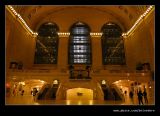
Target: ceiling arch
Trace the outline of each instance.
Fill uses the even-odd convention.
[[[14,7],[20,14],[30,27],[35,31],[37,30],[40,25],[47,21],[55,22],[59,27],[61,32],[67,32],[72,24],[76,22],[77,21],[82,21],[86,23],[91,27],[91,31],[94,32],[100,32],[101,27],[106,23],[110,21],[114,22],[119,25],[122,29],[123,31],[127,31],[134,23],[143,12],[147,9],[147,5],[141,5],[143,6],[138,5],[134,6],[122,5],[111,5],[113,6],[107,5],[98,6],[86,5],[74,5],[70,6],[64,5],[66,6],[60,6],[56,5],[52,6],[45,5],[39,6],[35,5],[37,6],[14,6]]]

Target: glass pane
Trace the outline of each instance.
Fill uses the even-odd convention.
[[[57,63],[58,45],[58,35],[56,31],[58,30],[58,27],[51,23],[49,24],[42,24],[42,26],[40,26],[39,31],[38,29],[39,33],[39,34],[37,38],[36,46],[35,55],[35,59],[34,63],[37,64],[55,64]]]
[[[70,35],[69,48],[69,63],[72,64],[90,64],[91,62],[91,53],[90,38],[90,33],[88,28],[86,28],[88,27],[84,25],[81,27],[80,28],[78,24],[78,26],[79,27],[75,26],[71,29],[72,33],[71,31],[72,34]]]
[[[122,32],[119,26],[115,24],[110,25],[106,24],[102,27],[103,36],[102,34],[102,48],[103,60],[103,64],[119,65],[124,64],[125,64],[125,60],[124,45],[123,40],[121,38],[121,34]]]

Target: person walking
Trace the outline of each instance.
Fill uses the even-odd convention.
[[[24,90],[22,90],[21,93],[22,97],[24,94]]]
[[[148,103],[147,93],[146,90],[144,90],[143,95],[145,103],[145,104],[149,104]]]
[[[138,96],[138,100],[140,106],[142,104],[143,106],[143,94],[141,90],[139,90],[137,94]]]
[[[134,95],[132,91],[130,91],[129,95],[131,103],[134,104],[133,99],[133,95]]]

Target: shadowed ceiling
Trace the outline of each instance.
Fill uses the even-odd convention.
[[[101,28],[105,23],[110,22],[114,22],[118,24],[122,29],[123,31],[127,31],[133,25],[140,15],[144,13],[144,12],[148,7],[150,5],[146,5],[140,6],[142,5],[127,6],[129,5],[121,6],[117,5],[111,6],[105,6],[107,5],[101,6],[89,6],[85,5],[81,6],[77,5],[77,6],[31,6],[19,6],[15,5],[17,6],[13,6],[18,13],[19,13],[29,26],[32,30],[37,31],[39,27],[42,23],[49,22],[54,22],[59,26],[60,30],[60,32],[68,32],[71,25],[77,21],[82,21],[86,23],[91,27],[91,31],[94,32],[100,32]]]

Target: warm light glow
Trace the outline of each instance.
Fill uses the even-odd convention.
[[[147,17],[148,14],[152,11],[153,7],[153,5],[151,6],[139,17],[135,23],[126,33],[122,33],[122,35],[125,39],[126,38],[134,32],[134,31],[143,20],[146,16]]]
[[[122,35],[125,39],[126,38],[133,33],[133,32],[137,27],[143,20],[152,10],[154,8],[152,4],[137,20],[134,24],[126,33],[122,33]],[[14,16],[22,25],[33,37],[37,37],[38,35],[38,33],[32,31],[25,21],[23,19],[20,14],[17,13],[14,8],[10,5],[8,5],[7,8],[8,9],[12,12],[12,16],[13,14]],[[67,37],[71,34],[68,32],[60,32],[58,33],[59,37]],[[99,37],[99,39],[102,35],[102,33],[101,33],[93,32],[95,33],[90,33],[91,37]]]
[[[25,82],[19,82],[19,84],[25,85]]]
[[[68,32],[58,32],[59,37],[69,37],[70,33]]]
[[[54,80],[53,83],[54,84],[58,84],[58,80]]]
[[[82,105],[82,103],[80,99],[78,102],[78,105]]]
[[[102,85],[105,85],[106,83],[106,81],[104,80],[102,80]]]
[[[58,32],[59,37],[69,37],[70,33],[68,32]],[[102,35],[102,33],[94,32],[90,33],[90,36],[93,37],[101,37]]]
[[[94,32],[90,33],[90,36],[93,37],[101,37],[102,35],[102,33]]]
[[[10,86],[10,84],[8,83],[6,83],[6,87],[9,88]]]
[[[117,81],[113,83],[117,84],[119,82]]]
[[[142,73],[142,77],[143,76],[146,74]]]
[[[93,90],[92,89],[80,88],[71,88],[73,89],[68,89],[67,92],[66,96],[68,97],[65,99],[70,100],[93,100]]]
[[[93,100],[89,100],[89,105],[93,105]]]
[[[35,102],[34,101],[34,105],[41,105],[39,103]]]
[[[40,80],[40,82],[44,84],[45,82],[46,81]]]
[[[35,37],[39,34],[34,32],[29,28],[29,27],[25,21],[23,19],[20,14],[17,13],[14,8],[10,5],[9,6],[8,4],[7,9],[11,11],[12,15],[15,15],[13,16],[17,19],[16,20],[20,22],[20,23],[27,31],[29,33],[34,37]]]
[[[66,104],[69,105],[71,104],[69,99],[68,101],[67,99]]]

